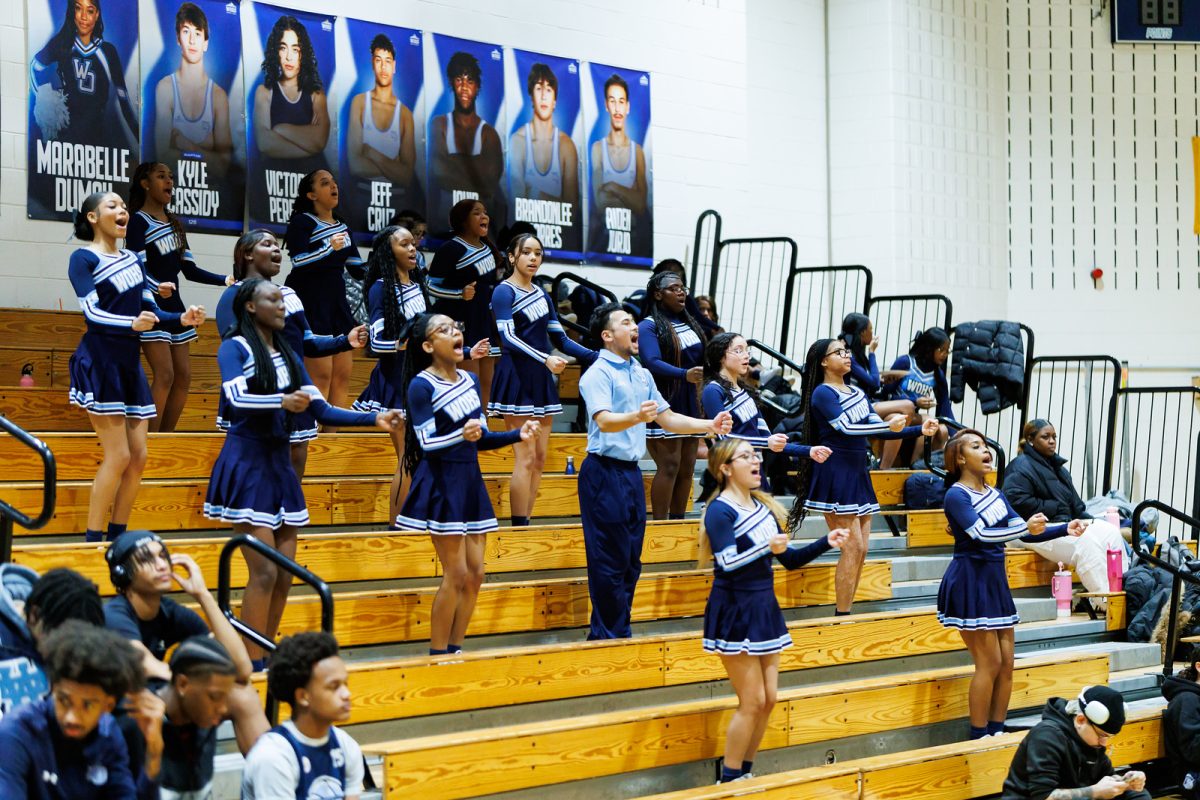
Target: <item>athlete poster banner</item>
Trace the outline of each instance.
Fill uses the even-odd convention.
[[[581,165],[579,154],[582,150],[584,131],[581,112],[579,61],[510,48],[506,81],[506,104],[510,124],[507,154],[508,196],[510,200],[509,222],[522,221],[533,224],[549,259],[582,260],[584,218],[582,213],[580,187]]]
[[[415,210],[424,215],[424,197],[418,178],[424,165],[423,62],[422,38],[420,31],[353,19],[343,19],[338,26],[338,70],[335,93],[343,100],[339,116],[339,211],[360,241],[368,241],[374,233],[384,228],[399,210]]]
[[[94,191],[114,191],[127,196],[128,182],[138,159],[138,31],[137,0],[28,0],[27,51],[31,56],[29,67],[27,159],[28,179],[27,215],[32,219],[69,220],[85,198]]]
[[[243,61],[246,66],[247,202],[250,225],[281,231],[288,221],[300,180],[307,174],[318,169],[331,170],[336,163],[337,137],[334,128],[334,105],[328,96],[335,72],[334,17],[278,7],[262,3],[243,3]]]
[[[495,229],[506,219],[506,203],[502,189],[504,170],[503,143],[498,132],[504,130],[504,75],[502,50],[500,46],[431,33],[426,59],[425,88],[433,103],[429,110],[427,141],[427,216],[431,246],[435,246],[449,229],[448,214],[454,203],[467,198],[479,199],[486,207]]]
[[[244,93],[242,75],[241,23],[238,4],[225,0],[155,0],[141,3],[141,56],[143,68],[141,146],[142,160],[168,164],[175,180],[170,209],[193,231],[236,233],[242,229],[244,217],[245,155]]]
[[[650,73],[588,62],[585,66],[584,116],[591,121],[588,139],[589,208],[588,259],[599,263],[629,266],[652,266],[653,244],[650,114]]]

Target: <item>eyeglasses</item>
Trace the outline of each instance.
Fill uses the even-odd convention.
[[[461,332],[465,332],[465,323],[460,321],[453,321],[450,323],[445,323],[433,329],[430,333],[447,336],[451,335],[454,330]]]
[[[762,462],[764,457],[757,451],[750,451],[752,452],[743,453],[730,459],[732,461],[739,461]]]
[[[835,350],[827,352],[826,356],[836,356],[843,357],[851,355],[851,350],[844,348],[840,348]]]
[[[1092,728],[1097,737],[1099,742],[1102,744],[1110,742],[1115,736],[1115,734],[1111,734],[1100,729],[1093,723],[1092,723],[1089,718],[1088,723]]]
[[[669,284],[660,288],[660,291],[669,292],[680,294],[688,294],[688,288],[681,283],[679,284]]]
[[[741,346],[731,348],[728,352],[733,355],[738,355],[738,356],[747,354],[749,351],[747,347]]]

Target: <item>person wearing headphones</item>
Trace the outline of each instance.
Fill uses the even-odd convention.
[[[1108,686],[1086,686],[1076,699],[1050,698],[1042,713],[1042,719],[1027,735],[1018,747],[1002,790],[1001,800],[1080,800],[1084,798],[1132,800],[1150,800],[1151,795],[1145,791],[1146,775],[1138,770],[1117,775],[1105,749],[1125,724],[1125,708],[1121,694]]]

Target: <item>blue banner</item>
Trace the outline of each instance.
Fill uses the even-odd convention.
[[[69,221],[84,199],[94,191],[115,191],[127,197],[128,186],[138,155],[138,115],[136,105],[139,86],[137,0],[28,0],[27,52],[32,54],[29,66],[27,159],[28,179],[27,214],[34,219]]]
[[[584,222],[580,193],[582,165],[579,155],[583,148],[584,131],[580,98],[580,64],[578,60],[513,49],[509,53],[506,93],[510,128],[507,152],[508,195],[510,199],[509,224],[520,220],[533,224],[543,245],[547,258],[578,261],[583,258]],[[503,249],[507,242],[497,242]]]
[[[244,221],[245,165],[244,96],[242,76],[241,24],[238,5],[228,0],[155,0],[141,4],[141,54],[143,73],[141,145],[143,161],[165,162],[173,172],[175,186],[170,209],[194,232],[240,233]]]
[[[585,116],[592,121],[588,137],[589,207],[588,259],[605,264],[627,266],[651,266],[653,262],[653,229],[650,126],[650,73],[588,62],[586,69]]]
[[[343,100],[339,114],[339,211],[360,242],[367,242],[375,232],[385,228],[398,211],[413,210],[424,216],[425,204],[422,183],[424,176],[423,49],[420,31],[353,19],[343,19],[338,27],[338,56],[337,95]]]
[[[246,100],[248,217],[251,227],[262,226],[280,233],[286,226],[301,178],[316,169],[330,169],[337,161],[334,106],[328,94],[335,72],[334,17],[282,8],[261,3],[243,4],[243,60],[247,69]]]
[[[427,187],[429,238],[432,247],[449,236],[448,210],[460,199],[474,198],[484,203],[496,229],[507,216],[507,204],[502,188],[504,169],[503,143],[498,131],[503,131],[504,93],[503,54],[500,46],[431,33],[426,63],[425,79],[427,92],[434,104],[429,109],[427,141]]]

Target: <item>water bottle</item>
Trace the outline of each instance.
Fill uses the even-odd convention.
[[[1072,587],[1072,574],[1066,570],[1063,563],[1059,561],[1057,570],[1053,575],[1051,584],[1052,594],[1056,601],[1057,607],[1057,614],[1059,618],[1069,617],[1071,613]]]
[[[1118,592],[1123,591],[1123,554],[1121,550],[1109,548],[1106,553],[1107,561],[1108,592]]]
[[[1105,512],[1105,519],[1111,524],[1119,530],[1121,526],[1121,520],[1119,510],[1114,506],[1109,506]]]
[[[565,474],[570,475],[576,475],[576,469],[574,460],[574,456],[567,456],[566,461]]]
[[[22,366],[19,381],[19,386],[26,388],[32,387],[35,385],[34,376],[34,368],[32,364],[27,362]]]

